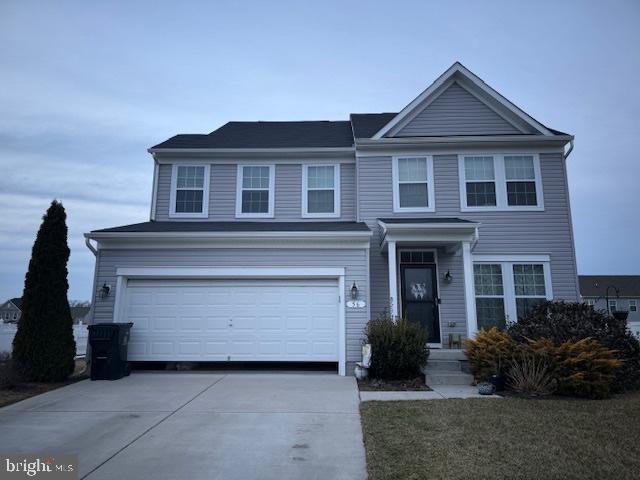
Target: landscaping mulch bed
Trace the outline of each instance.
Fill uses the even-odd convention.
[[[478,399],[453,399],[433,401],[365,402],[360,405],[369,480],[495,479],[636,479],[640,469],[640,393],[630,393],[603,400],[591,400],[547,397],[541,402],[511,396],[496,400]]]
[[[86,379],[88,376],[84,373],[85,369],[85,358],[76,360],[76,367],[74,372],[70,378],[63,382],[48,383],[38,382],[21,382],[14,385],[4,386],[0,387],[0,408],[34,396]]]
[[[358,380],[358,386],[360,391],[431,391],[432,389],[426,384],[423,376],[408,380],[386,380],[376,379]]]

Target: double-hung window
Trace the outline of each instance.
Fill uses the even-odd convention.
[[[170,217],[203,218],[208,217],[209,183],[209,165],[182,165],[174,164],[172,171],[172,180],[170,213]]]
[[[610,312],[616,312],[617,310],[617,300],[609,300],[609,308]]]
[[[274,173],[275,169],[274,165],[238,165],[236,203],[236,217],[274,217]]]
[[[302,217],[340,217],[340,165],[303,165],[302,208]]]
[[[633,299],[632,299],[630,300],[629,301],[629,311],[632,312],[637,312],[637,300]]]
[[[509,321],[515,321],[530,312],[541,302],[552,299],[550,267],[548,257],[539,255],[534,258],[524,256],[487,256],[479,255],[474,257],[474,280],[477,329],[487,329],[493,327],[504,328]]]
[[[508,155],[496,154],[484,155],[459,155],[459,162],[461,211],[517,210],[544,210],[539,158],[536,154],[512,154]]]
[[[434,177],[433,174],[433,160],[431,156],[417,156],[413,157],[394,157],[392,166],[393,188],[393,208],[395,212],[431,212],[435,211]]]

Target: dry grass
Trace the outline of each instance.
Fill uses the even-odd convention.
[[[17,402],[70,384],[86,378],[85,369],[86,366],[84,358],[76,360],[76,366],[73,374],[67,381],[63,382],[48,383],[32,382],[22,382],[15,385],[2,387],[0,389],[0,408]]]
[[[360,404],[370,480],[469,479],[501,478],[518,479],[572,479],[637,478],[640,469],[640,393],[634,393],[600,401],[564,399],[529,400],[517,398],[419,401],[405,402],[367,402]]]

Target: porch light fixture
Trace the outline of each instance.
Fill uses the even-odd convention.
[[[108,297],[111,289],[111,286],[105,283],[100,287],[100,296],[101,298],[105,298]]]
[[[446,283],[451,283],[453,279],[453,277],[449,269],[444,276]]]
[[[358,287],[355,281],[354,281],[352,286],[350,290],[351,298],[352,300],[356,300],[358,296]]]

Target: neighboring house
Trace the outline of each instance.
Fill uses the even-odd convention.
[[[579,275],[580,294],[584,302],[594,306],[596,309],[605,310],[610,309],[612,312],[616,310],[629,312],[627,320],[630,323],[640,322],[640,275]],[[609,305],[607,308],[607,296],[609,299]]]
[[[70,307],[73,324],[89,324],[91,320],[90,314],[91,306],[73,306]]]
[[[130,360],[239,361],[295,361],[338,362],[340,374],[350,373],[361,358],[362,333],[369,319],[388,311],[426,325],[432,348],[448,348],[450,335],[472,336],[479,328],[505,325],[544,299],[579,300],[565,161],[574,137],[543,125],[495,91],[458,62],[398,113],[354,114],[346,121],[230,122],[209,134],[177,135],[149,149],[155,162],[150,222],[97,230],[86,234],[87,245],[97,255],[92,321],[134,322],[129,347]]]
[[[17,297],[8,300],[0,306],[0,318],[3,323],[16,323],[20,319],[21,315],[22,298]]]

